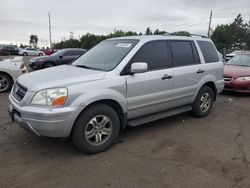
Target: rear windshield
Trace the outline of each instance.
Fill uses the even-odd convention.
[[[90,69],[105,71],[109,71],[114,69],[123,59],[131,50],[138,42],[138,40],[133,40],[119,39],[117,40],[107,40],[100,43],[93,48],[87,52],[73,63],[73,67],[74,66]]]

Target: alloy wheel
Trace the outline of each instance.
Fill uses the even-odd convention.
[[[106,142],[110,137],[112,133],[113,127],[111,120],[106,116],[104,115],[100,115],[93,117],[88,123],[85,129],[85,137],[87,140],[87,142],[93,145],[100,145]]]

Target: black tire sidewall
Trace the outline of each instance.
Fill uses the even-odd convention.
[[[55,65],[51,62],[45,62],[43,66],[43,68],[49,68],[54,66]],[[52,66],[47,66],[50,64],[54,65]]]
[[[196,97],[196,98],[192,106],[192,112],[194,116],[199,117],[203,117],[207,116],[210,112],[213,106],[214,99],[214,95],[215,95],[213,91],[210,87],[206,86],[203,86],[200,90]],[[202,112],[200,108],[200,102],[201,98],[204,93],[209,93],[209,94],[211,97],[211,103],[209,108],[206,112]]]
[[[117,138],[119,134],[120,127],[120,123],[118,114],[110,107],[108,105],[102,104],[96,104],[92,106],[91,106],[82,112],[77,119],[74,125],[71,136],[74,145],[83,152],[92,154],[101,152],[107,149],[114,143]],[[84,132],[88,122],[94,117],[98,115],[106,115],[111,121],[113,126],[112,127],[112,132],[110,137],[106,142],[101,145],[91,145],[87,140]]]
[[[0,76],[5,77],[8,81],[9,85],[8,86],[5,90],[1,91],[0,92],[1,93],[9,91],[11,88],[13,83],[11,79],[8,75],[0,73]]]

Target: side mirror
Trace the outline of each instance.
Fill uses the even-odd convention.
[[[60,55],[59,57],[60,59],[63,58],[63,55]]]
[[[143,73],[148,71],[148,66],[146,62],[134,62],[136,63],[132,63],[131,68],[131,73],[134,74],[139,73]]]

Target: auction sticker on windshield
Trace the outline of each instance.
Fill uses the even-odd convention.
[[[115,46],[118,47],[128,48],[133,44],[129,43],[119,43]]]

